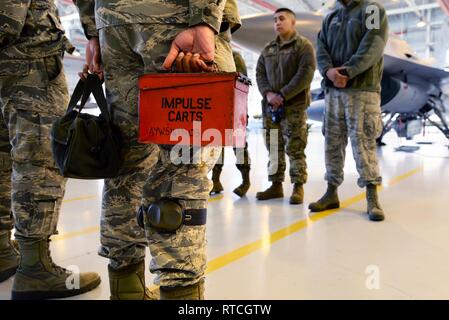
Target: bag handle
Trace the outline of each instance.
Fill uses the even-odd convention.
[[[90,94],[90,89],[87,93],[88,87],[86,84],[87,80],[81,79],[80,79],[77,84],[73,92],[68,106],[67,113],[70,112],[76,108],[77,106],[78,100],[79,102],[82,97],[82,99],[80,107],[80,111],[83,109],[86,102]]]
[[[80,79],[76,86],[74,90],[68,106],[67,112],[70,112],[76,108],[78,101],[82,100],[81,101],[78,113],[81,113],[91,93],[92,93],[102,114],[108,122],[111,122],[111,118],[102,86],[103,81],[99,79],[98,75],[92,74],[88,74],[87,79]]]
[[[91,87],[91,91],[95,99],[102,114],[108,122],[112,121],[105,96],[102,85],[103,81],[99,79],[98,75],[90,74],[88,76],[88,81],[90,80],[92,83]]]

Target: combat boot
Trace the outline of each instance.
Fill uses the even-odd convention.
[[[183,287],[160,287],[160,299],[163,300],[204,300],[204,279],[202,279],[195,284],[189,286]]]
[[[110,300],[158,300],[158,296],[149,290],[145,285],[145,273],[144,260],[142,262],[116,270],[108,266],[109,279],[111,296],[110,295]]]
[[[241,172],[242,176],[242,184],[238,187],[233,190],[234,193],[240,197],[244,197],[249,189],[250,187],[250,177],[249,170],[245,170]]]
[[[19,265],[20,257],[18,251],[15,249],[11,239],[10,238],[10,232],[5,233],[0,235],[0,283],[6,280],[15,274],[16,270]]]
[[[266,200],[278,198],[283,198],[284,196],[283,191],[282,182],[272,182],[272,184],[269,188],[262,192],[258,192],[255,197],[259,200]]]
[[[326,193],[317,202],[311,203],[309,205],[309,209],[313,212],[319,212],[331,209],[335,209],[340,207],[340,204],[337,192],[337,186],[336,186],[329,184]]]
[[[14,279],[12,291],[12,300],[63,298],[78,295],[92,290],[98,286],[101,281],[100,276],[96,273],[90,272],[77,274],[61,267],[55,264],[51,259],[49,247],[49,239],[44,239],[34,242],[29,242],[19,241],[21,260]]]
[[[290,198],[290,204],[302,204],[303,202],[304,196],[304,192],[303,185],[298,183],[295,183],[294,185],[292,194]]]
[[[213,187],[211,191],[210,190],[210,194],[216,194],[220,193],[224,190],[222,185],[220,181],[220,178],[221,170],[215,170],[215,168],[214,166],[212,177]]]
[[[379,203],[377,190],[377,186],[376,185],[369,184],[367,187],[366,200],[367,198],[367,208],[368,206],[367,212],[371,221],[383,221],[385,217],[382,209]]]

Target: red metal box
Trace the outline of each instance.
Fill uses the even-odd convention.
[[[139,141],[143,143],[197,145],[215,145],[244,147],[245,143],[247,120],[247,98],[250,84],[247,78],[237,73],[165,73],[161,74],[147,74],[139,78]]]

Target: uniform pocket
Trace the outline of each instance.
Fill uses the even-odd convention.
[[[366,113],[364,119],[364,133],[366,137],[375,139],[379,138],[383,130],[383,125],[382,118],[380,113]]]
[[[52,56],[44,58],[44,63],[47,75],[47,78],[49,82],[54,82],[58,79],[62,72],[62,62],[60,57],[58,56]]]
[[[21,110],[17,110],[10,119],[9,125],[12,148],[12,156],[15,161],[26,162],[48,163],[52,156],[50,137],[50,132],[54,117],[41,115],[37,113]]]
[[[364,92],[361,96],[361,101],[364,105],[364,115],[363,130],[366,137],[371,138],[377,139],[381,134],[383,130],[383,124],[381,112],[380,101],[380,95],[375,92]]]
[[[35,235],[46,234],[52,231],[53,223],[53,219],[55,218],[56,200],[52,199],[38,200],[36,199],[35,203],[33,204],[34,208],[33,212],[30,217],[28,224],[28,228],[29,232]]]

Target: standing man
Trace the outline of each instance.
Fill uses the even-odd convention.
[[[269,179],[273,184],[266,190],[256,194],[257,199],[264,200],[283,197],[283,183],[286,166],[285,159],[285,152],[290,158],[290,175],[291,181],[294,185],[290,200],[290,204],[302,204],[304,195],[303,186],[306,182],[307,178],[305,149],[307,144],[307,121],[306,109],[310,103],[310,87],[316,66],[314,49],[310,41],[298,34],[295,29],[296,19],[294,12],[286,8],[281,8],[275,11],[274,20],[274,27],[278,37],[268,44],[262,52],[257,64],[256,75],[259,90],[263,97],[262,104],[266,146],[269,152],[269,161],[268,165]],[[278,138],[273,146],[270,137],[274,132],[278,132]]]
[[[236,148],[234,148],[234,152],[237,158],[236,161],[236,167],[240,172],[242,176],[242,181],[241,185],[234,189],[233,192],[240,197],[244,197],[250,187],[250,158],[248,150],[248,144],[246,141],[245,147],[239,150]],[[213,194],[219,193],[223,191],[223,187],[220,181],[220,176],[223,168],[224,162],[224,156],[225,148],[223,147],[219,159],[213,168],[212,173],[212,177],[213,187],[210,193]],[[236,67],[236,71],[246,76],[247,76],[247,70],[245,62],[241,54],[236,51],[233,51],[233,56]],[[243,155],[243,159],[240,159],[239,155]]]
[[[77,275],[53,263],[49,249],[50,236],[57,233],[57,226],[59,211],[64,194],[65,180],[59,173],[52,156],[50,137],[52,123],[65,113],[68,101],[67,86],[62,64],[62,56],[65,51],[73,50],[65,36],[57,15],[54,0],[11,0],[0,2],[0,102],[2,114],[0,118],[0,273],[3,280],[13,274],[19,259],[11,246],[10,233],[13,223],[11,211],[15,219],[15,236],[18,241],[20,252],[20,262],[13,282],[12,299],[41,299],[73,296],[91,290],[100,284],[100,276],[95,273],[82,273]]]
[[[382,123],[380,103],[380,94],[383,69],[383,53],[387,41],[388,29],[387,15],[384,8],[375,1],[359,0],[339,0],[336,9],[325,18],[317,40],[319,69],[324,79],[323,82],[326,94],[326,103],[324,123],[326,174],[325,178],[328,183],[328,187],[324,196],[315,203],[311,203],[309,207],[312,212],[316,212],[339,207],[337,188],[342,184],[344,175],[345,149],[349,135],[354,157],[359,175],[358,184],[361,188],[366,187],[366,195],[368,207],[367,212],[371,221],[384,221],[384,214],[378,200],[377,187],[381,183],[376,152],[376,140],[382,132]]]
[[[211,184],[207,176],[219,156],[219,148],[200,148],[202,162],[176,165],[170,161],[170,146],[138,144],[138,77],[144,74],[165,72],[175,66],[177,72],[212,72],[214,59],[220,71],[235,72],[230,43],[230,33],[241,25],[235,0],[76,0],[85,33],[89,40],[86,55],[88,65],[83,72],[104,73],[108,101],[114,123],[120,127],[123,136],[122,155],[124,160],[119,178],[105,180],[102,208],[100,255],[109,258],[109,276],[112,299],[145,299],[144,263],[146,239],[136,220],[136,211],[142,203],[142,191],[144,195],[142,209],[149,213],[156,213],[160,219],[156,222],[145,219],[145,229],[152,258],[149,271],[156,274],[155,284],[160,285],[160,299],[202,299],[204,295],[204,273],[206,266],[206,249],[205,226],[207,206]],[[179,228],[171,228],[163,222],[170,222],[168,217],[181,214],[186,218]]]

